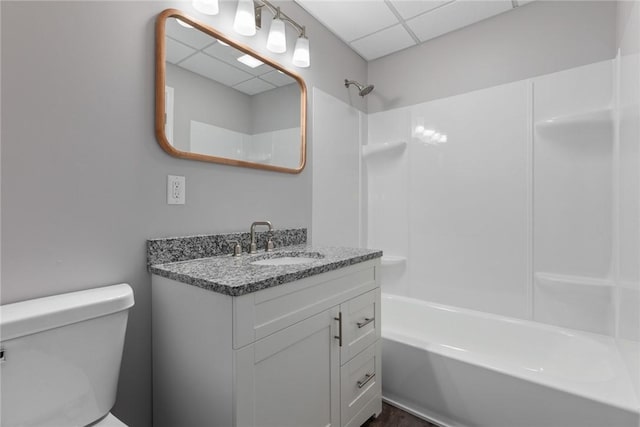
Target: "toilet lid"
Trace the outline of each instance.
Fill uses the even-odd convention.
[[[123,422],[116,418],[113,414],[109,413],[106,417],[97,423],[96,424],[92,424],[91,427],[128,427]]]

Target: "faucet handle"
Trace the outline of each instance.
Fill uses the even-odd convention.
[[[239,241],[229,241],[226,243],[233,244],[234,244],[233,251],[233,256],[240,256],[242,253],[242,248]]]
[[[274,245],[271,236],[269,236],[266,242],[265,247],[265,251],[267,251],[268,252],[273,250],[274,249]]]

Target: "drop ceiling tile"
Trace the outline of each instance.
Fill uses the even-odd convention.
[[[395,9],[399,12],[403,19],[408,19],[429,11],[441,6],[454,0],[390,0],[390,2]]]
[[[291,77],[277,70],[273,70],[269,72],[260,76],[261,79],[266,81],[278,87],[285,86],[289,84],[296,83],[296,81]]]
[[[416,44],[415,42],[401,24],[394,26],[352,42],[351,45],[361,56],[367,60],[372,60],[403,49]]]
[[[166,30],[166,34],[172,38],[198,50],[202,49],[215,41],[216,39],[194,28],[186,28],[177,23],[177,19],[171,18],[167,19]]]
[[[196,52],[196,50],[172,39],[168,37],[166,39],[166,61],[171,63],[176,64],[182,60]]]
[[[234,86],[234,88],[249,95],[254,95],[265,91],[270,90],[276,87],[258,78],[254,78]]]
[[[241,82],[249,79],[254,76],[230,65],[224,62],[220,61],[202,53],[198,53],[182,62],[180,66],[186,69],[226,85],[233,86]]]
[[[340,38],[345,41],[349,42],[395,24],[399,21],[383,0],[355,0],[349,1],[321,0],[296,0],[299,4]]]
[[[480,0],[458,0],[406,21],[407,25],[422,42],[439,36],[445,33],[459,29],[466,26],[512,9],[512,5],[511,0],[492,0],[488,1]]]

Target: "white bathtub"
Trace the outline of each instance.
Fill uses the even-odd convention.
[[[637,374],[624,360],[640,360],[635,342],[623,357],[615,340],[607,336],[587,333],[406,298],[382,294],[382,333],[383,341],[382,372],[383,398],[390,403],[429,420],[447,426],[524,427],[636,427],[640,424]]]

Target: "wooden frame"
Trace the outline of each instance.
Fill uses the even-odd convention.
[[[168,9],[160,13],[156,21],[155,33],[156,37],[155,44],[156,53],[155,64],[155,132],[158,143],[165,151],[174,157],[258,169],[295,174],[300,173],[304,168],[306,164],[307,105],[307,90],[304,81],[301,77],[268,58],[258,53],[247,46],[230,39],[210,26],[197,21],[177,9]],[[191,25],[195,28],[215,38],[224,42],[241,51],[254,57],[291,77],[299,83],[301,91],[300,104],[301,151],[300,156],[300,165],[296,168],[290,168],[202,154],[188,152],[177,149],[167,140],[165,132],[165,114],[166,108],[165,101],[166,69],[166,20],[172,17],[177,18]]]

